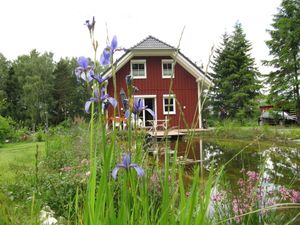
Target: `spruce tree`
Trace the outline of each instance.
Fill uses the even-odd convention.
[[[225,111],[230,118],[236,118],[244,120],[244,118],[253,116],[256,109],[255,97],[259,94],[260,85],[258,79],[260,74],[255,66],[254,58],[252,58],[250,54],[251,46],[250,42],[247,40],[240,23],[235,23],[233,34],[229,36],[225,34],[222,41],[221,47],[217,50],[212,67],[213,72],[212,75],[214,79],[213,97],[212,100],[215,110],[220,112]]]
[[[300,80],[299,76],[300,70],[300,0],[283,0],[277,14],[274,16],[272,25],[273,29],[268,31],[271,36],[271,40],[265,41],[273,58],[269,61],[265,61],[266,64],[274,67],[274,69],[271,73],[267,75],[267,81],[270,86],[270,91],[269,100],[276,105],[281,105],[283,110],[287,109],[292,104],[297,110],[298,118],[300,118],[300,89],[299,91]]]
[[[226,94],[229,87],[228,83],[224,82],[224,78],[230,75],[229,67],[227,67],[229,58],[226,57],[227,53],[228,49],[229,50],[228,46],[229,36],[226,32],[222,37],[222,41],[219,46],[215,51],[213,58],[212,66],[213,72],[214,73],[210,74],[213,78],[214,85],[211,89],[210,96],[210,101],[213,106],[214,112],[216,115],[224,109],[224,103],[226,100],[227,96]],[[223,118],[224,114],[222,114]]]
[[[24,121],[24,108],[21,103],[21,93],[22,91],[20,83],[17,77],[14,72],[14,70],[12,66],[10,66],[7,78],[5,82],[3,84],[6,95],[7,106],[4,115],[12,118],[14,121],[19,122]]]

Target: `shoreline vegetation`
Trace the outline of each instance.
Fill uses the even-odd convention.
[[[300,131],[299,127],[295,126],[288,127],[278,126],[241,126],[236,123],[228,122],[230,123],[225,123],[216,127],[211,128],[206,131],[196,134],[196,136],[207,138],[238,139],[243,140],[247,140],[249,141],[257,139],[260,141],[267,142],[285,143],[294,144],[300,143]]]
[[[75,224],[79,224],[74,217],[74,211],[84,200],[85,187],[89,178],[88,172],[89,168],[88,152],[84,146],[88,143],[87,123],[69,128],[57,128],[58,132],[53,132],[48,137],[44,136],[45,142],[24,142],[13,144],[4,144],[0,149],[0,159],[3,173],[0,188],[0,202],[1,208],[0,212],[1,224],[42,224],[39,219],[42,212],[52,218],[56,218],[58,224],[67,224],[71,221]],[[206,204],[213,205],[216,209],[224,211],[231,207],[233,211],[223,212],[228,217],[210,220],[203,214],[204,224],[243,224],[242,221],[253,221],[248,224],[259,224],[261,210],[267,210],[263,221],[297,221],[297,209],[299,213],[299,204],[295,202],[294,205],[270,205],[270,212],[267,208],[263,209],[256,205],[260,202],[251,198],[252,192],[246,192],[245,185],[251,186],[253,192],[262,181],[263,167],[259,166],[260,170],[255,172],[248,170],[241,174],[240,188],[245,192],[247,202],[251,199],[252,209],[243,207],[234,196],[235,192],[224,192],[224,188],[229,190],[233,188],[226,177],[222,169],[211,167],[211,171],[204,178],[198,175],[202,173],[196,167],[193,173],[188,175],[192,187],[186,187],[183,180],[177,180],[174,171],[184,174],[182,170],[174,164],[169,165],[171,158],[166,158],[168,164],[163,163],[163,168],[168,168],[172,171],[164,181],[164,175],[157,171],[155,164],[152,169],[144,174],[151,180],[139,179],[133,182],[147,182],[142,185],[154,185],[148,194],[160,202],[161,195],[166,191],[170,194],[178,188],[179,193],[185,193],[181,198],[188,202],[184,208],[194,204],[189,196],[193,196],[199,204]],[[290,128],[268,127],[231,127],[227,130],[217,128],[199,135],[206,140],[214,140],[222,144],[231,145],[236,149],[254,140],[250,138],[258,135],[257,130],[268,138],[258,141],[261,148],[271,145],[270,138],[282,131],[291,132],[296,129]],[[298,202],[298,191],[283,187],[275,191],[284,204],[295,198]],[[243,135],[244,139],[230,134],[228,130],[235,134],[241,135],[241,130],[246,131]],[[237,207],[243,211],[244,216],[235,216]],[[147,159],[148,163],[139,160],[139,164],[145,168],[150,161]],[[142,142],[140,142],[140,154],[147,158],[142,147]],[[126,133],[118,136],[118,142],[126,138]],[[209,185],[208,189],[201,189],[203,182]],[[119,171],[119,177],[125,176],[126,171]],[[286,145],[288,142],[278,141],[278,145]],[[275,197],[268,196],[270,202]],[[130,172],[133,180],[136,175]],[[35,148],[38,144],[38,156]],[[286,134],[282,137],[293,137]],[[286,214],[276,213],[278,210]],[[139,140],[144,137],[141,133]],[[172,197],[169,201],[175,201]],[[165,185],[169,186],[167,191]],[[202,199],[203,193],[206,197]],[[173,224],[169,220],[168,224]],[[271,185],[266,183],[263,185]],[[167,204],[175,204],[170,202]]]

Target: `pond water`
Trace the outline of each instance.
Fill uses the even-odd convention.
[[[263,171],[264,176],[267,176],[273,184],[285,186],[292,189],[300,190],[300,146],[296,144],[292,145],[273,143],[241,141],[237,140],[224,140],[202,139],[199,138],[191,140],[182,139],[178,141],[178,158],[186,163],[185,167],[187,175],[192,174],[193,168],[196,164],[200,165],[200,175],[206,178],[208,175],[212,167],[218,168],[222,165],[226,164],[224,172],[227,180],[235,185],[242,176],[241,170],[250,171],[261,172]],[[176,141],[170,141],[170,149],[175,149]],[[164,147],[164,142],[160,144]]]

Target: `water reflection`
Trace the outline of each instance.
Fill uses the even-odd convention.
[[[253,143],[235,140],[210,140],[194,139],[190,141],[183,139],[178,141],[178,159],[185,162],[185,169],[187,174],[192,174],[194,164],[200,165],[201,177],[206,178],[208,175],[212,167],[218,168],[222,165],[226,164],[225,173],[226,178],[230,183],[235,184],[242,175],[241,170],[261,172],[266,176],[271,177],[272,183],[282,185],[299,190],[300,184],[300,155],[299,146],[277,145],[259,142],[251,142]],[[169,149],[175,149],[176,141],[168,142]],[[165,142],[161,144],[164,146]]]

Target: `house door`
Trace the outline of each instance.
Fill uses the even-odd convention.
[[[133,96],[136,98],[140,98],[143,103],[144,106],[147,106],[147,108],[152,110],[156,116],[156,96],[154,95],[152,96]],[[146,110],[145,110],[141,112],[140,116],[139,116],[142,121],[144,127],[149,127],[153,126],[153,121],[155,120],[150,113]]]

